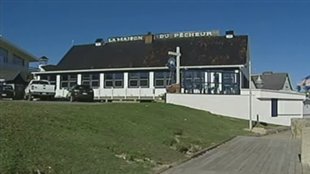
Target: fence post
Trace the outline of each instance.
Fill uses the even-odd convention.
[[[111,99],[115,98],[114,97],[114,89],[115,88],[111,87]]]

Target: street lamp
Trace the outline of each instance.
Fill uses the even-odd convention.
[[[168,55],[175,56],[176,58],[176,84],[180,84],[180,59],[181,55],[180,50],[180,46],[179,48],[177,45],[176,50],[175,52],[171,51],[168,51]]]

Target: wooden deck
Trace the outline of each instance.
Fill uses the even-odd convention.
[[[262,137],[237,137],[231,141],[218,147],[218,148],[206,153],[199,157],[189,161],[174,168],[169,169],[165,174],[302,174],[302,167],[300,161],[300,140],[292,139],[289,132],[279,134]]]

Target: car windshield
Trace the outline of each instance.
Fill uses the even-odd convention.
[[[76,89],[90,89],[90,87],[86,85],[79,85],[79,87],[78,85]]]
[[[13,90],[13,87],[9,85],[5,85],[7,86],[3,86],[3,90]]]
[[[86,90],[90,89],[90,87],[86,85],[78,85],[74,87],[74,89],[81,90]]]
[[[44,84],[48,85],[48,82],[46,81],[33,81],[32,84]]]

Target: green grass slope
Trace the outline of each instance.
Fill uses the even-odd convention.
[[[38,171],[48,173],[150,173],[153,168],[162,164],[166,164],[186,158],[188,153],[196,151],[214,144],[236,135],[247,134],[243,130],[247,125],[246,121],[217,116],[206,112],[179,106],[159,103],[119,104],[62,104],[15,102],[0,102],[0,173],[32,173]]]

